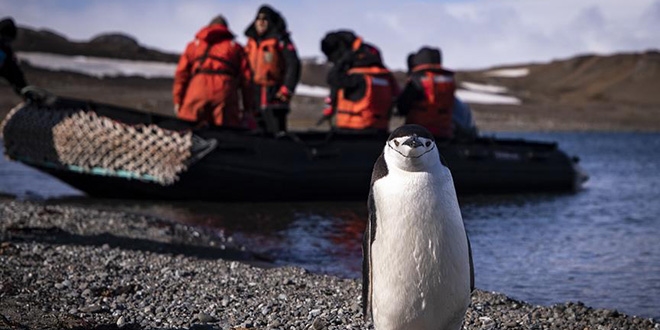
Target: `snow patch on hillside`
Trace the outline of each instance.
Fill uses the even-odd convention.
[[[494,85],[487,84],[483,84],[468,82],[461,82],[460,85],[465,88],[469,90],[477,92],[492,93],[496,94],[503,93],[507,92],[508,89],[506,87]]]
[[[491,104],[503,104],[518,105],[522,103],[520,99],[512,96],[501,95],[468,90],[460,89],[456,91],[456,96],[461,100],[468,103]]]
[[[17,54],[18,58],[31,64],[36,67],[57,71],[68,71],[86,74],[100,78],[106,77],[129,76],[141,76],[147,78],[172,78],[177,64],[158,62],[138,61],[81,56],[73,56],[43,53],[35,53],[19,52]]]
[[[298,84],[295,91],[295,94],[314,97],[327,97],[331,94],[330,93],[329,89],[325,87],[315,86],[311,86],[302,84]]]
[[[514,78],[523,77],[528,75],[529,73],[529,68],[512,68],[510,69],[501,69],[493,70],[485,72],[486,77],[487,76],[497,77]]]

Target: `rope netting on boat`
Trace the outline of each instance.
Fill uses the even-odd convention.
[[[178,174],[186,170],[193,153],[193,135],[191,131],[183,132],[166,130],[154,125],[128,125],[83,109],[69,109],[53,108],[31,104],[20,104],[9,113],[0,127],[5,146],[5,153],[9,158],[36,165],[59,168],[92,174],[114,176],[156,182],[167,186],[178,180]]]

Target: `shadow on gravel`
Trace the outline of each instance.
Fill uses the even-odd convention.
[[[5,330],[31,330],[58,329],[81,330],[137,330],[144,329],[139,324],[131,323],[122,325],[121,327],[115,324],[93,324],[78,316],[62,313],[48,313],[42,312],[37,314],[33,312],[25,314],[25,311],[21,311],[17,306],[3,306],[0,303],[1,310],[10,317],[0,314],[0,329]],[[18,320],[19,321],[10,321],[9,318]]]
[[[235,249],[223,249],[207,246],[199,246],[183,244],[159,242],[145,239],[122,237],[106,233],[97,235],[92,235],[86,236],[70,233],[56,227],[44,228],[22,227],[21,228],[11,227],[7,229],[4,241],[9,241],[20,242],[29,241],[42,243],[66,245],[84,245],[89,246],[102,247],[107,244],[111,248],[118,248],[129,250],[168,254],[177,254],[204,259],[222,259],[235,261],[267,263],[271,261],[252,253]]]

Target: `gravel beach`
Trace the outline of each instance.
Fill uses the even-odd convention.
[[[372,325],[362,322],[359,281],[309,273],[303,269],[287,267],[273,267],[244,247],[234,245],[232,238],[194,227],[173,223],[149,216],[76,207],[19,201],[4,197],[0,200],[0,329],[237,329],[245,328],[268,329],[371,329]],[[475,290],[463,329],[660,329],[660,325],[653,320],[625,315],[614,310],[594,309],[577,302],[548,306],[537,306],[511,299],[502,294]]]

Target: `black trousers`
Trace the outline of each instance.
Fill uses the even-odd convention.
[[[263,131],[271,133],[275,133],[283,131],[287,131],[287,116],[289,112],[289,108],[279,107],[275,108],[266,108],[259,112],[259,114],[256,119],[258,125]]]

